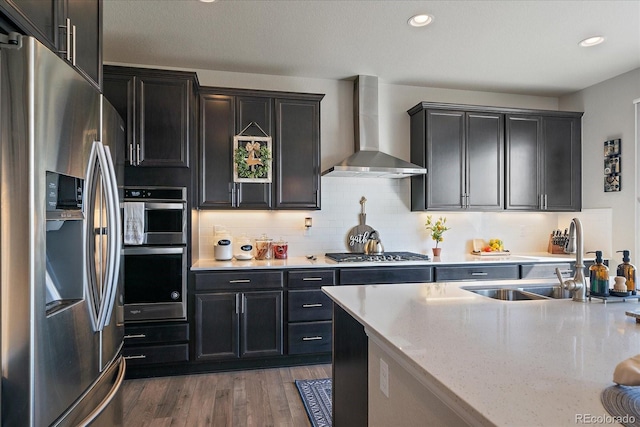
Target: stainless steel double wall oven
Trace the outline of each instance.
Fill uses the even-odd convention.
[[[125,187],[124,203],[136,203],[143,212],[142,229],[143,239],[140,245],[130,245],[125,241],[124,257],[125,267],[125,321],[174,320],[186,320],[187,252],[187,191],[185,187]]]

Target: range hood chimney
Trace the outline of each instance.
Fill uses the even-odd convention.
[[[367,76],[361,75],[356,78],[354,86],[354,111],[355,153],[329,169],[323,172],[322,175],[345,177],[403,178],[408,176],[426,174],[426,169],[419,166],[379,151],[378,98],[378,78],[374,76]]]

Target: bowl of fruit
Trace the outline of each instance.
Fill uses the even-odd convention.
[[[473,249],[472,254],[476,255],[485,256],[490,255],[497,256],[501,256],[510,255],[509,251],[504,249],[504,245],[502,240],[497,238],[492,238],[487,242],[483,239],[473,239]]]

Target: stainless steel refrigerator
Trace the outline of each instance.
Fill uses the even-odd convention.
[[[122,120],[100,93],[58,56],[30,37],[21,37],[21,46],[0,47],[0,270],[1,410],[2,426],[69,426],[74,425],[111,426],[122,425],[122,399],[120,388],[124,377],[125,365],[122,355],[123,324],[122,247],[120,211],[123,177],[124,134]]]

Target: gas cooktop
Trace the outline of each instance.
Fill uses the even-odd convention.
[[[385,262],[408,261],[425,261],[430,260],[430,256],[421,254],[409,252],[386,252],[380,255],[370,255],[359,253],[325,253],[326,257],[337,262]]]

